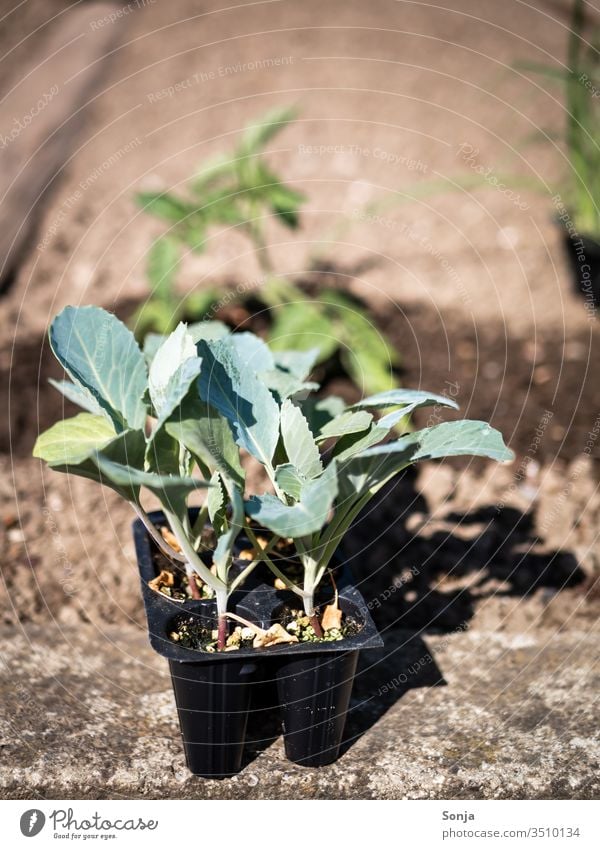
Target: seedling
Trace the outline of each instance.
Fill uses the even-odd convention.
[[[252,564],[232,581],[231,573],[234,545],[244,523],[244,475],[229,425],[220,414],[202,401],[195,389],[201,367],[195,340],[183,324],[158,346],[149,368],[131,332],[113,315],[97,307],[68,307],[54,319],[49,332],[51,349],[71,380],[52,382],[61,393],[86,411],[56,424],[38,437],[33,453],[55,470],[79,475],[105,484],[131,503],[159,548],[170,559],[185,565],[189,580],[196,574],[215,596],[219,614],[225,613],[228,596],[243,580]],[[159,499],[177,546],[170,546],[150,520],[140,497],[144,489]],[[211,557],[214,571],[202,557],[201,531],[210,516],[217,542]],[[191,492],[209,487],[208,496],[195,524],[190,523],[187,501]],[[215,333],[215,327],[208,323],[195,330],[196,336]],[[221,615],[219,641],[224,642],[226,624]]]
[[[317,397],[318,385],[308,379],[318,352],[273,351],[252,333],[232,334],[216,341],[200,340],[197,348],[203,364],[198,382],[200,397],[227,419],[238,445],[261,464],[272,486],[272,492],[250,495],[244,506],[247,517],[273,533],[266,549],[256,528],[248,523],[244,531],[253,545],[256,558],[266,563],[280,582],[299,597],[318,637],[322,630],[315,606],[315,594],[347,529],[372,497],[392,478],[415,461],[459,455],[474,455],[509,461],[513,456],[503,443],[501,435],[482,421],[451,421],[390,440],[396,426],[416,410],[433,405],[457,409],[455,400],[425,391],[397,389],[374,395],[348,407],[339,396]],[[270,554],[281,540],[291,541],[303,568],[303,583],[295,583]]]
[[[368,397],[348,407],[338,398],[297,402],[286,398],[280,409],[281,450],[274,471],[275,493],[252,496],[246,504],[246,513],[259,524],[268,528],[279,537],[292,540],[303,566],[303,584],[298,586],[284,573],[266,552],[259,553],[279,580],[300,598],[317,637],[322,636],[322,624],[316,615],[315,594],[343,538],[353,521],[385,484],[410,465],[419,461],[462,455],[476,455],[503,461],[513,458],[499,433],[484,422],[466,420],[443,423],[390,440],[396,425],[415,410],[432,405],[456,408],[456,403],[446,397],[423,391],[398,389]],[[245,531],[256,546],[256,536],[251,527]],[[385,411],[379,419],[374,416],[375,411]]]
[[[210,230],[217,226],[235,227],[251,241],[263,278],[262,287],[238,298],[243,306],[251,298],[264,304],[271,318],[268,339],[274,349],[285,350],[291,337],[297,350],[317,350],[317,362],[324,363],[337,355],[344,370],[357,386],[374,393],[398,385],[392,370],[399,365],[399,355],[369,319],[361,302],[331,288],[326,288],[311,299],[298,282],[277,275],[268,247],[265,225],[272,217],[291,230],[300,226],[300,209],[305,197],[284,183],[266,162],[265,148],[295,117],[294,109],[286,108],[267,113],[258,123],[247,127],[232,154],[210,161],[190,183],[189,192],[183,196],[171,192],[139,194],[137,199],[144,209],[169,224],[169,230],[154,243],[149,254],[147,271],[152,295],[133,317],[131,325],[140,340],[149,332],[169,333],[181,319],[197,320],[205,316],[221,296],[216,288],[191,292],[184,298],[178,295],[175,284],[177,271],[184,251],[201,252],[205,250]]]
[[[583,0],[575,0],[570,18],[567,66],[556,66],[530,62],[521,62],[516,65],[518,69],[541,75],[564,88],[566,125],[560,139],[564,142],[569,167],[562,190],[566,205],[578,234],[600,237],[600,149],[597,144],[600,134],[600,41],[598,29],[589,44],[584,38],[585,21],[585,5]],[[554,140],[557,134],[552,130],[546,130],[541,134],[545,140]]]
[[[505,461],[512,458],[499,433],[483,422],[455,420],[389,440],[395,426],[415,410],[432,405],[456,408],[455,401],[428,392],[398,389],[370,396],[348,407],[339,397],[315,397],[318,385],[309,379],[318,351],[273,351],[252,333],[229,334],[220,324],[180,325],[144,355],[130,332],[112,315],[96,307],[67,308],[51,323],[50,346],[72,381],[53,382],[60,391],[86,411],[53,426],[39,437],[33,452],[56,470],[81,475],[109,486],[131,503],[156,543],[169,558],[180,561],[214,592],[218,616],[218,649],[226,648],[228,598],[261,560],[301,601],[317,638],[323,635],[314,596],[346,531],[362,509],[387,481],[416,461],[459,455],[477,455]],[[170,547],[151,521],[139,498],[143,487],[158,497],[177,545]],[[281,539],[291,542],[303,568],[302,583],[292,580],[271,555]],[[271,491],[249,494],[241,457],[259,462]],[[253,559],[233,578],[234,544],[242,529],[253,546]],[[205,487],[208,494],[195,522],[191,524],[187,504],[189,494]],[[210,519],[217,543],[211,552],[203,552],[202,531]],[[269,529],[270,539],[262,539],[257,527]]]

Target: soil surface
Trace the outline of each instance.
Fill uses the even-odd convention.
[[[455,0],[450,4],[335,2],[243,2],[229,8],[184,1],[144,5],[113,25],[121,29],[89,95],[88,108],[32,223],[17,267],[0,297],[0,398],[6,413],[0,426],[0,503],[2,656],[9,702],[3,733],[2,793],[7,796],[356,797],[588,797],[598,793],[593,663],[597,651],[600,557],[598,325],[593,309],[573,288],[552,198],[566,162],[559,146],[528,143],[542,127],[560,128],[564,119],[559,92],[511,68],[517,60],[564,60],[567,4]],[[147,249],[162,229],[134,205],[133,194],[139,189],[182,188],[203,159],[234,144],[242,127],[271,107],[296,102],[301,117],[272,144],[271,161],[309,200],[295,235],[268,222],[269,243],[278,272],[341,288],[365,302],[374,322],[400,352],[402,384],[450,394],[461,403],[461,415],[489,420],[518,454],[512,466],[466,461],[425,464],[390,487],[358,520],[348,541],[354,571],[387,644],[374,666],[366,655],[347,732],[354,741],[338,764],[315,776],[285,762],[280,738],[233,780],[220,784],[189,779],[183,764],[165,665],[146,648],[129,506],[91,482],[50,472],[30,457],[36,434],[71,409],[46,381],[60,375],[45,342],[48,321],[64,304],[97,303],[125,318],[147,295],[144,276]],[[0,23],[0,57],[13,90],[9,111],[0,112],[0,133],[32,108],[19,88],[70,4],[29,2]],[[260,287],[260,273],[246,241],[235,231],[212,232],[205,254],[186,257],[179,284],[183,292],[212,285]],[[540,179],[544,190],[499,191],[489,180],[464,188],[478,166],[491,174]],[[417,686],[389,686],[388,682],[429,653],[434,659],[420,666]],[[351,397],[358,390],[333,373],[329,388]],[[73,745],[84,755],[80,772],[69,760]],[[68,89],[68,75],[55,79],[49,71],[45,83]],[[313,277],[310,270],[319,251],[327,269]],[[426,410],[416,423],[434,423]]]

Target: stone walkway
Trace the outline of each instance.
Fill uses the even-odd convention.
[[[97,630],[92,626],[63,630],[34,627],[16,637],[6,632],[2,641],[2,689],[8,708],[0,726],[0,795],[12,798],[437,798],[591,798],[598,794],[599,745],[596,737],[598,677],[593,670],[599,647],[598,633],[537,631],[533,636],[471,632],[423,638],[396,631],[386,635],[386,649],[362,656],[348,724],[345,752],[336,764],[316,771],[292,765],[285,759],[282,742],[272,721],[257,712],[251,719],[247,764],[238,776],[219,782],[190,777],[184,763],[166,664],[147,647],[144,633],[135,628]]]

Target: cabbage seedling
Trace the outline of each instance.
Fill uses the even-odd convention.
[[[220,330],[207,322],[193,337],[183,324],[158,344],[149,367],[131,332],[114,316],[98,307],[67,307],[53,320],[49,333],[51,349],[71,380],[52,382],[65,396],[85,411],[59,422],[38,437],[33,455],[46,461],[52,469],[92,479],[111,488],[131,503],[155,542],[170,559],[184,563],[189,579],[196,573],[215,595],[219,618],[219,645],[225,643],[227,598],[254,564],[232,581],[230,577],[234,543],[244,523],[244,474],[231,430],[223,417],[200,400],[196,387],[202,364],[197,352],[197,334],[213,335]],[[141,490],[147,490],[159,499],[180,551],[168,545],[150,519],[141,502]],[[215,575],[200,555],[202,530],[209,515],[218,540],[212,557]],[[191,492],[208,487],[208,496],[196,522],[191,525],[187,501]]]
[[[245,528],[259,559],[264,560],[286,587],[299,596],[318,636],[322,634],[315,608],[315,593],[345,532],[366,504],[389,480],[410,465],[421,460],[472,454],[505,462],[513,457],[499,433],[484,422],[466,420],[443,423],[390,440],[396,425],[415,410],[432,405],[456,408],[456,403],[449,398],[421,390],[396,389],[372,395],[348,407],[337,397],[315,399],[311,394],[317,385],[306,381],[318,352],[274,352],[252,334],[235,334],[213,343],[201,340],[197,347],[203,363],[199,379],[200,397],[228,420],[238,444],[264,466],[274,491],[250,496],[244,505],[247,516],[276,535],[269,542],[271,548],[282,538],[292,540],[304,570],[302,586],[295,584],[261,546],[252,525]],[[386,411],[377,420],[372,413]]]

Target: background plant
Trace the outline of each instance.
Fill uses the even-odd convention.
[[[600,138],[600,34],[597,30],[592,34],[590,44],[586,43],[584,33],[586,25],[584,0],[575,0],[572,9],[566,67],[530,62],[520,62],[515,66],[519,69],[538,74],[562,86],[564,90],[566,122],[564,130],[559,136],[551,129],[543,130],[543,137],[547,140],[559,139],[564,143],[569,167],[561,190],[575,226],[580,234],[600,236],[600,148],[598,142]]]
[[[219,299],[220,293],[214,288],[180,297],[175,286],[176,274],[184,251],[204,252],[210,228],[217,226],[235,227],[251,240],[264,279],[260,288],[240,297],[242,303],[259,300],[266,308],[271,320],[267,336],[274,349],[285,350],[291,337],[297,349],[318,351],[317,362],[324,363],[337,355],[344,370],[357,385],[371,392],[382,391],[398,384],[392,373],[399,364],[399,355],[370,321],[361,302],[335,289],[325,287],[312,299],[298,282],[277,275],[268,249],[265,226],[273,217],[290,229],[298,229],[303,195],[285,184],[266,162],[265,148],[294,117],[294,110],[287,108],[269,112],[257,124],[247,127],[231,156],[221,156],[208,163],[190,183],[188,195],[182,196],[170,192],[138,194],[138,201],[145,210],[169,224],[169,231],[154,243],[150,251],[147,269],[152,295],[133,316],[132,326],[140,339],[150,331],[167,334],[182,319],[196,320],[203,317]]]

